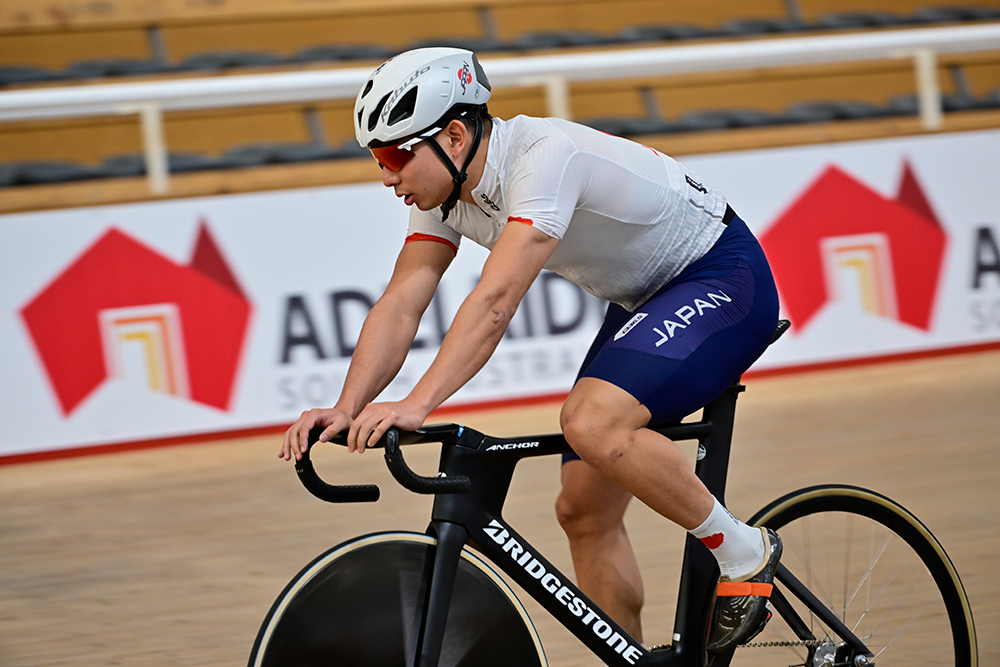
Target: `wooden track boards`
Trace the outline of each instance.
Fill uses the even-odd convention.
[[[10,667],[61,665],[244,665],[260,622],[287,580],[321,551],[353,535],[389,528],[423,530],[431,501],[394,486],[378,454],[349,457],[343,452],[319,451],[317,465],[328,477],[345,482],[379,481],[384,499],[373,505],[330,507],[304,492],[288,465],[275,459],[279,437],[270,436],[4,467],[0,469],[0,664]],[[1000,486],[995,482],[1000,463],[1000,351],[750,380],[739,407],[728,500],[733,511],[744,518],[780,494],[814,483],[839,482],[869,487],[893,497],[920,517],[945,546],[962,576],[974,609],[983,666],[1000,663],[1000,585],[994,573],[1000,539]],[[669,641],[682,533],[634,502],[627,521],[644,573],[647,594],[646,641],[656,643]],[[506,517],[561,569],[571,572],[567,550],[551,509],[558,489],[558,460],[526,461],[516,476]],[[437,420],[458,421],[494,434],[548,432],[557,428],[558,405],[446,416]],[[573,637],[552,622],[531,600],[526,600],[553,667],[596,665]],[[434,469],[435,447],[411,453],[413,467],[426,473]],[[743,652],[733,665],[755,665],[753,654]]]

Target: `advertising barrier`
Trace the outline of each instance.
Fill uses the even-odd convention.
[[[332,405],[339,393],[365,315],[385,287],[406,231],[407,209],[378,183],[6,215],[0,217],[0,340],[2,344],[0,459],[29,453],[275,426],[292,422],[303,409]],[[687,157],[680,160],[721,191],[760,238],[776,275],[784,316],[793,322],[792,330],[756,363],[754,370],[776,370],[1000,343],[1000,130]],[[454,406],[567,393],[606,305],[559,276],[546,272],[536,281],[489,364],[447,403]],[[382,395],[389,400],[403,397],[431,363],[455,312],[476,282],[487,251],[466,240],[436,294],[401,373]],[[684,326],[682,314],[663,329]]]

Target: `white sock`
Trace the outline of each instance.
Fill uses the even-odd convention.
[[[747,525],[737,519],[716,499],[709,517],[699,526],[689,532],[705,544],[716,558],[722,575],[730,580],[736,580],[754,574],[763,561],[766,548],[761,530]]]

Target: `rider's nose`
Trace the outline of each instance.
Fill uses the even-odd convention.
[[[382,170],[382,179],[383,185],[387,187],[391,187],[400,182],[398,172],[394,172],[388,169],[384,168]]]

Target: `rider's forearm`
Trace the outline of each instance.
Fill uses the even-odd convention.
[[[335,407],[354,417],[390,383],[402,366],[417,332],[419,317],[401,314],[401,310],[385,299],[380,299],[374,306],[365,320],[350,365],[341,395]]]
[[[411,392],[408,399],[413,401],[428,413],[437,407],[473,377],[486,363],[499,343],[518,305],[523,294],[508,291],[492,292],[480,284],[467,298],[456,315],[443,341],[439,352],[431,366]]]

